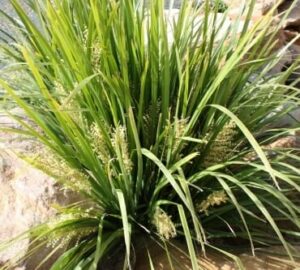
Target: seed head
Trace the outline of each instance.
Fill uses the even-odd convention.
[[[45,172],[54,177],[57,181],[62,183],[65,187],[75,191],[81,192],[82,191],[89,193],[91,188],[88,176],[82,172],[75,168],[69,166],[66,161],[56,155],[50,150],[44,148],[40,148],[38,154],[33,157],[27,157],[27,160],[39,169]]]
[[[229,158],[230,158],[236,145],[234,144],[234,140],[237,133],[236,125],[235,122],[231,121],[227,123],[219,133],[216,138],[212,143],[205,157],[204,158],[204,163],[203,163],[205,167],[209,167],[216,164],[220,163]]]
[[[125,127],[121,126],[116,127],[113,134],[112,135],[112,144],[115,149],[121,153],[121,157],[127,174],[130,174],[131,171],[133,166],[132,162],[129,155],[128,148],[128,144],[126,135],[126,131]]]
[[[108,165],[111,159],[111,156],[109,150],[107,146],[107,142],[106,142],[101,130],[100,130],[99,126],[95,123],[94,122],[91,126],[90,131],[90,135],[92,146],[94,151],[97,155],[100,160],[103,164],[104,165]]]
[[[164,239],[168,240],[175,237],[177,233],[176,234],[176,229],[174,224],[171,219],[171,216],[167,215],[167,213],[162,210],[162,209],[158,207],[155,212],[152,223],[156,228],[159,235]]]
[[[212,193],[208,196],[206,200],[202,201],[200,205],[198,205],[199,212],[204,212],[207,216],[208,214],[208,210],[209,208],[214,206],[218,206],[228,201],[228,198],[225,192],[223,190],[221,191],[216,191]]]

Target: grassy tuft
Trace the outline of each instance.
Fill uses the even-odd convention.
[[[227,251],[229,245],[249,246],[254,254],[257,247],[282,244],[290,260],[294,259],[291,245],[299,232],[299,180],[299,151],[294,144],[286,148],[275,143],[299,130],[299,125],[284,129],[276,129],[271,126],[286,114],[299,106],[299,90],[293,84],[286,86],[285,81],[298,66],[298,61],[283,72],[269,75],[290,43],[280,51],[274,51],[276,32],[282,25],[273,23],[272,11],[254,25],[250,23],[254,0],[244,9],[243,20],[228,24],[226,12],[218,15],[218,5],[212,8],[208,0],[198,7],[185,0],[175,21],[171,20],[165,10],[163,1],[156,0],[147,5],[142,1],[128,0],[55,0],[51,1],[27,0],[35,12],[36,22],[29,18],[18,0],[10,0],[19,19],[8,18],[16,32],[13,40],[8,38],[1,46],[5,59],[9,59],[10,71],[21,70],[25,80],[14,82],[1,78],[0,85],[5,91],[5,98],[23,109],[29,119],[29,123],[15,117],[23,127],[22,132],[40,141],[46,147],[34,157],[26,157],[34,165],[55,177],[59,183],[77,193],[81,201],[61,209],[59,214],[47,223],[30,230],[32,243],[50,243],[54,248],[64,248],[64,252],[50,270],[98,269],[116,247],[124,247],[124,268],[134,269],[133,257],[139,234],[163,243],[175,238],[186,242],[193,269],[197,269],[197,252],[213,248],[233,258]],[[152,254],[148,253],[149,260],[153,269]],[[32,253],[41,247],[37,244]],[[2,269],[9,269],[9,264]]]

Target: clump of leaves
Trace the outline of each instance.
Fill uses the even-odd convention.
[[[255,0],[244,9],[244,22],[227,23],[226,14],[221,18],[210,6],[210,1],[206,1],[197,9],[186,0],[180,9],[177,20],[172,21],[163,9],[163,0],[152,1],[148,7],[143,1],[125,0],[64,0],[28,1],[37,16],[37,24],[28,17],[17,0],[10,0],[18,16],[18,21],[6,15],[18,32],[13,41],[0,44],[4,51],[26,74],[27,88],[18,92],[18,87],[2,79],[0,83],[6,92],[6,98],[13,101],[23,109],[30,121],[26,122],[15,116],[24,129],[16,131],[38,139],[46,147],[38,155],[27,158],[39,168],[53,176],[65,187],[79,193],[80,202],[61,209],[54,219],[31,230],[32,248],[29,255],[37,251],[44,242],[53,245],[53,251],[45,260],[62,247],[65,251],[50,269],[97,269],[115,247],[124,245],[125,251],[124,263],[127,268],[133,268],[132,259],[136,235],[143,235],[162,243],[178,237],[186,242],[192,267],[198,269],[197,246],[204,252],[212,248],[234,258],[222,248],[222,243],[229,245],[232,239],[240,239],[240,243],[246,243],[254,253],[255,247],[281,243],[290,259],[294,259],[290,236],[299,237],[299,160],[296,147],[268,147],[278,140],[298,130],[299,125],[288,129],[275,129],[270,126],[283,115],[299,106],[298,89],[291,85],[285,87],[284,82],[298,65],[297,61],[283,72],[270,76],[269,73],[290,44],[278,52],[273,52],[276,32],[282,25],[272,23],[272,11],[260,21],[250,27],[250,20]]]

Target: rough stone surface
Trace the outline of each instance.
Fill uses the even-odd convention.
[[[300,0],[257,0],[255,4],[251,20],[249,25],[252,25],[266,15],[269,11],[273,10],[274,22],[274,26],[273,24],[274,29],[278,26],[280,18],[281,17],[285,16],[285,18],[282,26],[276,33],[274,40],[276,43],[274,47],[274,52],[279,51],[290,42],[293,41],[294,44],[288,48],[276,67],[271,71],[271,74],[275,74],[281,71],[291,64],[299,54],[300,40],[297,36],[300,32]],[[246,17],[246,13],[240,18],[240,14],[243,7],[248,1],[244,0],[223,0],[229,6],[228,16],[232,21],[241,20],[241,23]],[[293,79],[295,78],[295,74],[293,74]]]
[[[274,7],[280,0],[257,0],[254,6],[252,17],[252,21],[254,22],[258,20]],[[246,3],[249,3],[249,1],[241,0],[224,0],[224,1],[227,5],[229,9],[229,16],[232,20],[236,20],[240,15],[243,8]],[[242,15],[242,20],[246,16],[245,14],[243,17]]]
[[[278,9],[280,16],[284,16],[286,17],[284,21],[283,30],[285,41],[286,43],[292,41],[294,42],[294,45],[300,45],[300,40],[298,36],[300,32],[300,2],[299,0],[289,1],[291,0],[286,0],[281,2],[281,4]],[[291,51],[293,51],[292,48]]]
[[[4,242],[45,221],[55,214],[55,210],[51,207],[55,203],[63,204],[68,202],[68,198],[60,191],[54,180],[40,171],[33,168],[17,156],[16,152],[21,152],[26,153],[34,150],[35,142],[28,140],[20,140],[19,135],[13,135],[8,133],[0,132],[0,191],[0,243]],[[0,265],[8,261],[10,261],[20,256],[25,255],[28,250],[30,239],[19,241],[4,252],[0,253]],[[6,115],[0,115],[0,126],[18,127],[18,124],[14,122]],[[39,261],[32,258],[30,261],[31,267],[26,270],[34,269]],[[44,268],[45,270],[50,268]]]

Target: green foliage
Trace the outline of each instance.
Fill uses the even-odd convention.
[[[29,86],[19,92],[19,87],[2,79],[0,83],[6,92],[6,98],[13,101],[24,110],[31,122],[15,117],[23,127],[20,132],[38,139],[46,148],[27,160],[56,178],[59,183],[79,194],[80,202],[60,210],[60,214],[49,222],[31,230],[32,243],[50,243],[55,248],[65,248],[65,252],[50,269],[97,269],[112,249],[123,244],[126,251],[124,262],[130,270],[132,247],[137,244],[136,236],[142,234],[163,241],[176,237],[185,238],[193,267],[197,268],[196,249],[199,244],[203,252],[209,247],[222,250],[222,243],[229,245],[234,238],[250,246],[253,252],[255,247],[281,243],[292,260],[293,258],[289,235],[296,235],[299,230],[299,158],[294,147],[269,149],[271,143],[299,129],[272,129],[270,125],[284,114],[299,106],[299,90],[291,85],[285,87],[284,82],[297,66],[298,61],[284,72],[270,76],[269,72],[278,61],[283,51],[273,53],[274,37],[281,24],[274,27],[271,14],[266,16],[259,23],[248,27],[254,1],[249,4],[241,31],[239,21],[228,26],[225,13],[220,19],[207,1],[197,9],[185,1],[175,22],[169,20],[163,9],[163,0],[151,1],[150,7],[144,7],[143,1],[125,0],[61,0],[29,0],[38,20],[37,25],[27,16],[17,0],[10,0],[20,20],[9,19],[17,28],[16,41],[1,43],[2,51],[27,75],[21,84]],[[30,252],[38,251],[40,244]]]
[[[225,3],[221,0],[217,0],[216,2],[215,0],[213,4],[217,7],[217,11],[223,13],[221,12],[225,12],[228,8],[227,4]]]
[[[226,11],[228,8],[227,4],[222,0],[211,0],[209,1],[211,8],[213,8],[217,10],[217,12],[218,12],[222,13]],[[198,6],[202,4],[204,4],[202,3],[206,1],[199,0],[194,2],[198,5]]]

